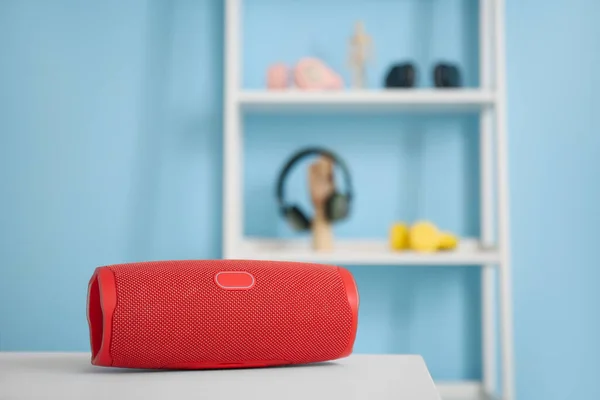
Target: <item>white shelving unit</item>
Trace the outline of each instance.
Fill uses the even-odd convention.
[[[481,382],[436,382],[443,400],[515,400],[512,319],[512,304],[509,238],[508,170],[507,166],[504,25],[504,0],[479,0],[480,6],[479,23],[480,87],[476,89],[414,89],[387,91],[300,92],[292,90],[283,92],[247,91],[242,88],[242,0],[226,0],[225,25],[225,81],[224,158],[223,257],[229,259],[263,259],[320,262],[344,265],[446,266],[467,265],[482,269],[482,336],[483,378]],[[284,111],[332,112],[337,110],[346,110],[352,112],[457,112],[474,111],[480,114],[481,226],[481,238],[463,240],[459,248],[455,251],[429,255],[391,252],[383,241],[337,241],[334,252],[323,254],[311,251],[306,241],[244,237],[243,222],[243,113],[257,111],[279,112]],[[499,332],[501,360],[497,360],[497,336]],[[501,383],[496,382],[500,367]]]
[[[283,110],[302,111],[323,111],[340,110],[373,112],[382,111],[387,112],[396,110],[403,111],[471,111],[480,110],[492,106],[494,102],[493,92],[474,89],[449,89],[444,91],[429,89],[408,90],[388,91],[383,90],[375,91],[317,92],[285,91],[279,92],[257,91],[241,91],[238,95],[238,102],[244,111],[260,111],[279,112]]]
[[[255,259],[264,259],[286,261],[320,262],[343,265],[399,265],[422,266],[434,265],[439,266],[466,265],[477,266],[484,264],[497,264],[500,258],[499,253],[493,248],[483,248],[476,239],[462,239],[459,248],[455,251],[445,253],[421,254],[410,252],[390,252],[387,241],[347,240],[337,240],[334,251],[326,253],[316,253],[311,250],[309,242],[301,240],[284,240],[257,238],[245,238],[235,253],[236,258]]]

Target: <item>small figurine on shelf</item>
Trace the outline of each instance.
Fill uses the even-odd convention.
[[[349,60],[349,64],[352,71],[352,77],[353,87],[359,89],[364,89],[366,86],[366,64],[372,60],[372,50],[373,46],[371,37],[366,33],[363,21],[358,21],[355,26],[355,34],[350,38]]]

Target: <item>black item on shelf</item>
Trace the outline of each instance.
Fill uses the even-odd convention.
[[[416,71],[414,65],[411,63],[400,63],[392,66],[388,72],[385,79],[385,88],[410,88],[415,86]]]
[[[435,67],[433,73],[434,77],[434,81],[435,87],[442,88],[446,88],[461,87],[461,77],[459,68],[455,65],[448,63],[438,63]]]
[[[327,157],[333,161],[340,167],[343,173],[346,188],[346,192],[338,192],[336,189],[326,201],[325,211],[327,220],[331,222],[335,222],[347,218],[350,212],[350,205],[353,194],[350,171],[343,160],[337,155],[330,150],[317,147],[310,147],[301,150],[294,154],[286,163],[281,171],[277,180],[276,191],[277,201],[279,205],[280,211],[289,224],[297,231],[304,231],[310,229],[313,221],[298,206],[287,201],[284,194],[285,181],[293,166],[301,160],[312,155],[321,155]]]

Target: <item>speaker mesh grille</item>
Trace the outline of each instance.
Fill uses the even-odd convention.
[[[336,267],[314,264],[290,263],[262,261],[160,261],[108,266],[114,272],[117,292],[117,305],[113,315],[113,331],[110,347],[114,365],[126,367],[157,368],[200,361],[209,363],[238,362],[253,360],[279,360],[295,363],[322,361],[339,357],[352,339],[352,317],[343,282]],[[223,290],[215,284],[214,275],[223,271],[247,271],[255,277],[255,286],[249,290]]]

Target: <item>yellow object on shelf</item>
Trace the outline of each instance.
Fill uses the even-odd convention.
[[[409,248],[409,229],[407,225],[403,223],[396,223],[391,226],[389,239],[390,241],[390,247],[394,250],[405,250]]]
[[[457,236],[450,233],[440,231],[433,223],[426,221],[420,221],[410,226],[401,222],[394,223],[390,229],[389,238],[390,248],[395,251],[412,250],[417,252],[430,253],[438,251],[445,251],[454,249],[457,247],[459,240]]]
[[[420,252],[435,252],[439,247],[441,235],[436,226],[429,222],[416,222],[410,229],[409,235],[410,237],[410,248],[415,251]]]
[[[451,250],[456,248],[458,244],[458,239],[456,236],[449,233],[442,233],[440,238],[439,249],[442,250]]]

